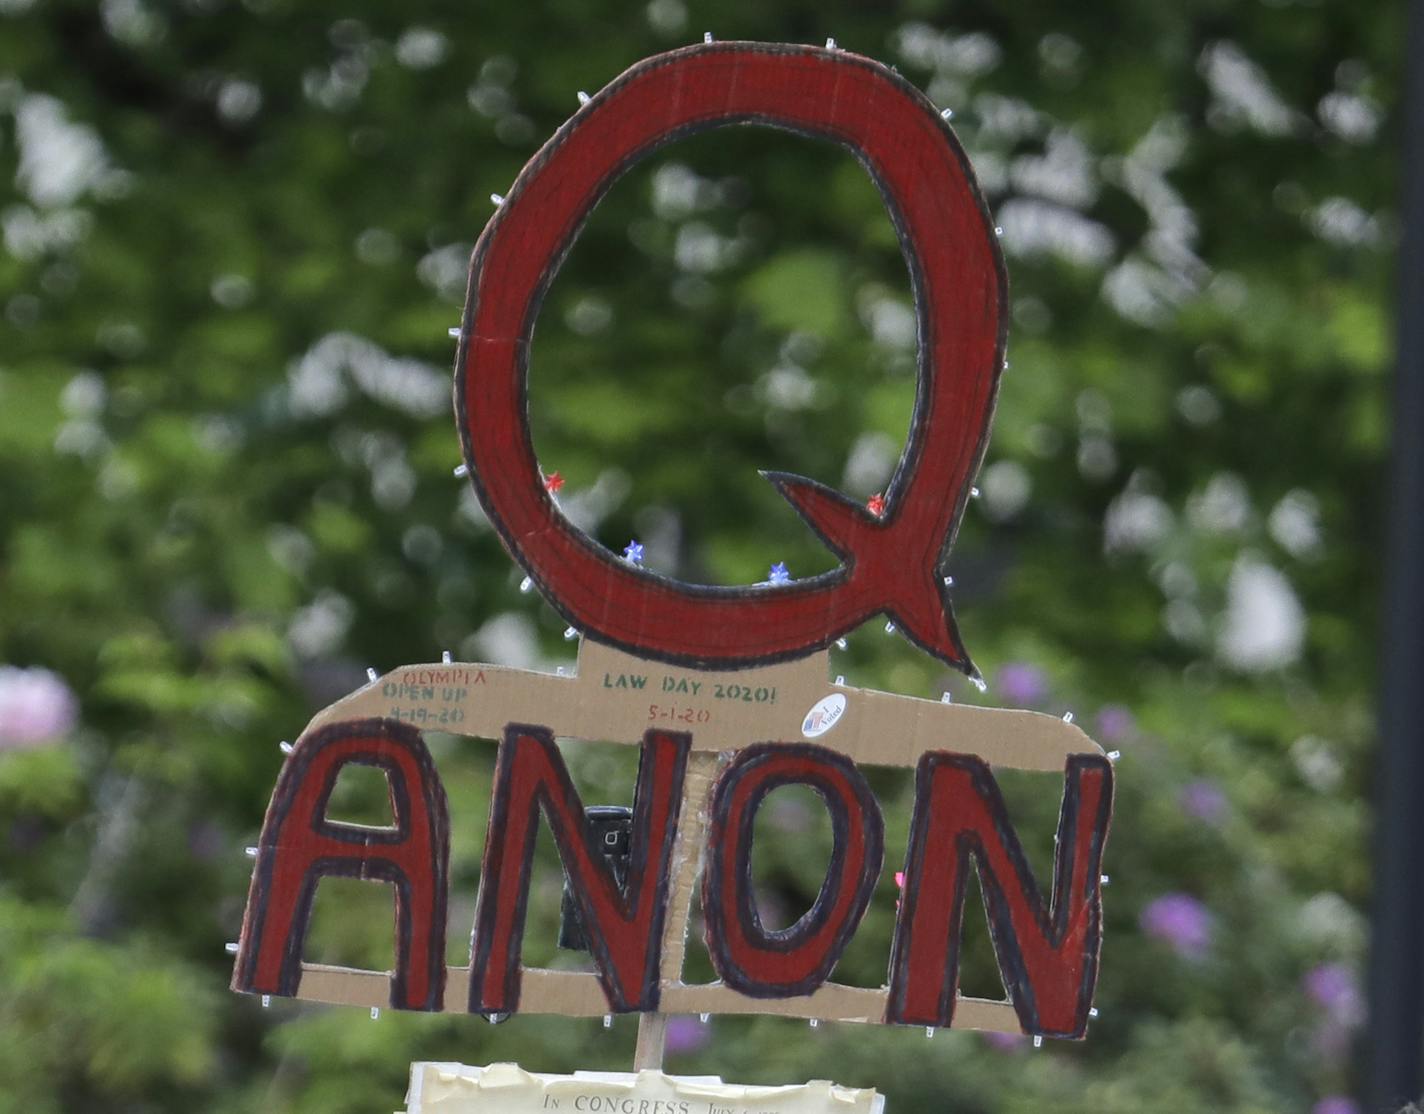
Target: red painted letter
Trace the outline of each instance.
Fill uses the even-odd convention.
[[[967,156],[934,105],[897,73],[848,52],[801,46],[721,42],[676,50],[638,63],[579,110],[521,171],[475,247],[457,364],[457,419],[471,482],[494,528],[551,604],[588,638],[652,659],[705,668],[739,667],[799,658],[883,612],[908,639],[955,668],[976,676],[959,634],[941,567],[986,448],[1005,347],[1007,279],[990,212],[970,175]],[[831,141],[852,152],[885,197],[911,274],[920,343],[919,378],[906,446],[878,513],[815,481],[777,472],[766,476],[842,562],[839,568],[783,585],[689,587],[619,559],[572,524],[543,485],[528,421],[528,355],[540,301],[589,213],[617,178],[640,159],[690,131],[749,121]]]
[[[1100,864],[1111,813],[1112,764],[1098,756],[1072,756],[1067,761],[1051,902],[1047,909],[1011,826],[1001,793],[986,763],[974,757],[938,752],[923,755],[917,770],[916,800],[892,960],[887,1022],[946,1027],[951,1024],[957,993],[962,908],[971,855],[976,863],[1002,979],[1025,1033],[1079,1038],[1084,1034],[1096,980],[1101,936]]]
[[[521,979],[521,947],[538,811],[541,806],[550,824],[572,890],[578,900],[581,923],[612,1011],[656,1010],[659,999],[659,967],[667,890],[691,735],[651,730],[645,735],[635,800],[626,888],[621,890],[590,836],[582,804],[548,728],[510,724],[499,752],[472,944],[470,1011],[486,1014],[514,1012],[518,1007]]]
[[[761,998],[807,995],[827,979],[864,914],[883,864],[883,817],[866,780],[845,755],[811,744],[763,743],[740,750],[713,788],[703,898],[707,945],[716,971],[727,985],[740,993]],[[807,785],[821,796],[831,814],[834,837],[832,857],[822,888],[812,908],[792,926],[779,931],[764,928],[752,895],[751,847],[755,814],[770,791],[787,784]]]
[[[322,877],[337,875],[391,883],[395,890],[395,970],[390,992],[392,1008],[438,1011],[443,1005],[448,856],[448,818],[445,792],[418,730],[394,721],[375,719],[333,724],[300,739],[283,767],[262,828],[232,986],[242,992],[295,996],[300,983],[302,949],[317,885]],[[349,763],[375,766],[386,775],[395,823],[391,828],[361,826],[327,820],[325,810],[341,769]]]

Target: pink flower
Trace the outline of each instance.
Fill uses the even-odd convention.
[[[57,674],[42,668],[22,668],[11,666],[0,666],[0,749],[31,747],[52,741],[68,734],[76,723],[78,710],[77,701],[66,683]]]
[[[1183,788],[1178,798],[1180,807],[1189,816],[1209,824],[1215,825],[1225,818],[1228,804],[1225,794],[1215,782],[1207,779],[1200,779],[1190,783]]]
[[[699,1050],[708,1044],[711,1038],[710,1026],[695,1018],[680,1016],[672,1018],[668,1021],[666,1033],[666,1051],[676,1053],[693,1052]]]
[[[1144,933],[1169,945],[1180,957],[1197,960],[1204,957],[1211,942],[1213,926],[1213,915],[1200,901],[1186,894],[1176,893],[1162,896],[1149,903],[1142,911],[1139,922]]]
[[[1008,663],[1000,668],[996,680],[995,690],[1010,702],[1022,706],[1039,704],[1046,697],[1048,690],[1047,680],[1042,670],[1035,666],[1025,663]]]
[[[1355,1101],[1345,1096],[1336,1095],[1324,1097],[1312,1107],[1311,1114],[1361,1114],[1361,1108]]]

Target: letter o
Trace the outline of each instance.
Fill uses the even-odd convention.
[[[739,992],[757,998],[784,998],[809,994],[828,978],[866,911],[883,864],[884,828],[881,810],[863,775],[845,755],[814,744],[762,743],[740,750],[712,788],[707,864],[702,883],[707,946],[715,969],[725,984]],[[774,931],[763,926],[753,896],[750,855],[756,813],[768,794],[780,786],[804,784],[820,795],[832,818],[833,850],[827,873],[813,907],[790,927]]]

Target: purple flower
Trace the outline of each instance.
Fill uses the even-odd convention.
[[[202,820],[190,825],[188,832],[188,848],[194,858],[203,861],[213,861],[226,852],[229,846],[229,841],[226,834],[220,826],[208,820]]]
[[[1135,733],[1136,726],[1135,719],[1131,711],[1122,705],[1106,705],[1098,711],[1097,722],[1098,734],[1103,742],[1120,743]]]
[[[22,816],[13,821],[10,828],[9,841],[11,850],[22,854],[32,851],[39,846],[44,836],[44,825],[33,816]]]
[[[788,927],[796,921],[785,901],[777,891],[766,887],[756,886],[753,892],[754,902],[762,922],[767,928],[776,929]]]
[[[1027,1044],[1027,1038],[1020,1034],[991,1031],[985,1031],[980,1034],[988,1046],[995,1051],[1002,1053],[1014,1053],[1023,1051]]]
[[[1340,1095],[1335,1095],[1322,1098],[1311,1108],[1311,1114],[1361,1114],[1361,1108],[1356,1102],[1348,1097]]]
[[[1325,1010],[1331,1022],[1344,1027],[1354,1027],[1363,1020],[1364,1012],[1363,997],[1353,972],[1341,963],[1326,963],[1311,969],[1303,978],[1303,987],[1308,997]]]
[[[1185,786],[1178,797],[1179,805],[1188,816],[1212,825],[1219,824],[1226,815],[1228,804],[1225,794],[1215,782],[1207,779],[1198,779]]]
[[[1310,1047],[1314,1056],[1319,1060],[1335,1065],[1341,1063],[1349,1053],[1352,1042],[1352,1029],[1339,1024],[1327,1017],[1310,1035]]]
[[[666,1032],[666,1051],[675,1053],[692,1052],[699,1050],[708,1044],[711,1038],[710,1026],[693,1017],[680,1016],[672,1018],[668,1021]]]
[[[1008,663],[999,669],[996,681],[996,691],[1010,702],[1022,706],[1038,704],[1046,697],[1048,689],[1047,680],[1043,672],[1038,667],[1025,663]]]
[[[1209,910],[1198,900],[1186,894],[1175,893],[1156,898],[1144,908],[1140,916],[1140,926],[1146,934],[1167,944],[1181,957],[1191,959],[1200,959],[1204,957],[1211,942],[1213,918]]]
[[[767,818],[773,826],[782,831],[794,834],[804,833],[810,829],[814,819],[811,809],[800,799],[786,797],[780,794],[773,794],[767,804]]]
[[[78,710],[77,701],[66,683],[57,674],[42,668],[20,668],[12,666],[0,666],[0,749],[31,747],[55,740],[69,733],[76,723]]]

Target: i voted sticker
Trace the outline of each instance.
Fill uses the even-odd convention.
[[[845,695],[841,693],[833,693],[816,702],[804,717],[802,728],[803,735],[807,738],[815,738],[824,734],[836,725],[845,713],[847,702]]]

